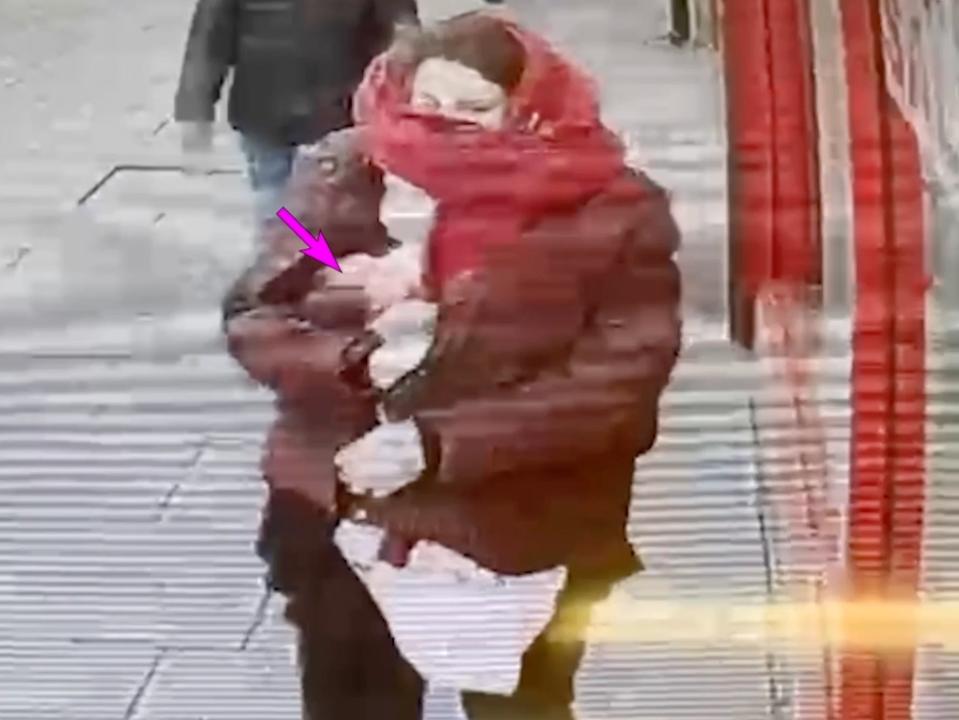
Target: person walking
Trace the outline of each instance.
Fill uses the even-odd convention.
[[[620,581],[643,568],[625,534],[635,463],[656,441],[660,396],[669,381],[680,347],[680,277],[674,258],[680,239],[665,190],[625,164],[622,144],[601,122],[593,82],[541,38],[496,13],[477,12],[455,17],[400,41],[371,64],[353,102],[357,127],[339,131],[299,153],[284,203],[311,232],[322,230],[345,273],[337,273],[298,253],[303,244],[276,219],[264,224],[260,258],[236,284],[223,305],[228,349],[253,379],[275,390],[279,414],[267,442],[261,468],[269,490],[257,548],[269,568],[271,586],[288,597],[286,616],[298,630],[305,717],[416,718],[427,682],[399,648],[383,611],[334,539],[342,524],[362,525],[382,533],[380,560],[402,568],[419,542],[440,544],[502,578],[567,568],[553,617],[524,652],[515,693],[499,696],[465,691],[462,699],[470,720],[515,716],[571,718],[574,682],[592,609]],[[388,174],[415,185],[435,202],[417,297],[437,307],[430,348],[420,363],[385,389],[371,378],[370,358],[384,341],[370,326],[384,305],[383,284],[347,272],[360,259],[388,259],[400,250],[379,219]],[[338,462],[344,449],[390,423],[414,423],[424,464],[415,477],[395,477],[379,496],[364,494],[362,470]]]
[[[568,570],[553,617],[523,655],[517,689],[510,697],[464,692],[464,704],[471,719],[521,716],[571,718],[574,682],[592,609],[618,582],[643,568],[625,535],[636,459],[656,442],[660,396],[668,383],[680,349],[680,277],[674,258],[680,239],[666,192],[643,174],[626,166],[621,142],[601,123],[593,81],[540,37],[499,14],[476,12],[446,20],[372,63],[355,99],[355,114],[373,164],[424,190],[436,204],[425,260],[423,296],[439,305],[433,343],[422,362],[387,389],[379,399],[388,422],[415,422],[422,436],[426,469],[383,497],[350,491],[340,504],[349,519],[386,530],[380,558],[403,567],[418,541],[437,543],[504,577],[526,575],[561,566]],[[364,475],[346,467],[345,477]]]
[[[350,99],[370,60],[388,46],[398,25],[419,23],[416,0],[240,0],[198,0],[190,28],[175,100],[174,119],[181,125],[184,150],[194,159],[211,148],[215,108],[228,72],[233,70],[228,113],[229,124],[239,132],[249,178],[255,197],[256,218],[261,221],[273,216],[291,171],[296,146],[316,141],[328,132],[351,124]]]

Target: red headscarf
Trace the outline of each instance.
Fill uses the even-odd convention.
[[[425,190],[437,203],[437,215],[428,241],[427,290],[439,296],[445,282],[462,272],[478,267],[493,244],[518,242],[523,231],[545,212],[576,208],[611,182],[623,168],[623,149],[617,138],[601,123],[594,86],[590,78],[559,55],[543,39],[504,19],[496,18],[524,47],[526,65],[518,86],[510,95],[508,118],[502,129],[491,131],[472,124],[413,109],[409,103],[415,67],[389,52],[373,60],[355,97],[354,111],[357,124],[366,128],[367,151],[375,164]]]

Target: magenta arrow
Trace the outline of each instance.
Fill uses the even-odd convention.
[[[276,213],[277,217],[287,225],[308,247],[300,252],[340,272],[343,272],[320,230],[315,238],[311,235],[310,231],[299,222],[286,208],[282,207]]]

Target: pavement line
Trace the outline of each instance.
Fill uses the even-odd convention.
[[[244,651],[248,648],[249,644],[256,633],[266,620],[267,610],[273,593],[270,588],[265,587],[261,598],[255,611],[254,616],[241,641],[238,648],[240,651]]]
[[[159,668],[161,662],[165,654],[165,650],[160,650],[154,658],[152,663],[126,709],[124,716],[124,720],[131,720],[135,717],[139,710],[140,705],[146,692],[153,680]]]

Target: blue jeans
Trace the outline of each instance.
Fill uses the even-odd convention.
[[[297,149],[295,145],[283,145],[246,134],[241,134],[241,146],[247,161],[247,172],[250,184],[254,193],[255,216],[258,223],[262,223],[273,217],[282,205],[284,192],[292,171],[293,161]]]

